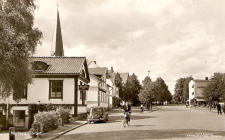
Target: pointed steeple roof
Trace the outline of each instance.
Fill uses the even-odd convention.
[[[57,16],[56,27],[55,34],[54,38],[55,38],[54,42],[55,46],[55,56],[64,56],[63,45],[62,35],[61,31],[61,27],[60,23],[59,12],[57,8]]]

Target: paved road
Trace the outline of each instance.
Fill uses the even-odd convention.
[[[72,131],[59,138],[59,139],[64,140],[77,139],[86,140],[92,139],[96,140],[103,139],[211,139],[225,139],[225,115],[217,115],[214,109],[210,114],[209,109],[193,108],[187,108],[184,106],[163,106],[162,108],[156,111],[152,112],[145,112],[144,114],[140,114],[138,108],[132,108],[133,112],[131,118],[131,126],[124,128],[122,125],[123,116],[121,110],[113,110],[109,117],[109,122],[105,123],[100,123],[88,124]]]

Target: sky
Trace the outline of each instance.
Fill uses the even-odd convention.
[[[54,50],[53,39],[57,14],[57,2],[59,5],[59,12],[65,56],[85,56],[89,62],[96,61],[98,66],[111,68],[112,65],[115,72],[129,72],[130,75],[134,73],[138,78],[141,84],[150,71],[149,75],[153,82],[159,77],[163,78],[171,93],[174,94],[174,86],[179,78],[191,76],[195,79],[203,79],[206,77],[210,77],[216,72],[220,72],[224,73],[225,67],[225,1],[221,0],[46,0],[36,0],[35,3],[40,7],[35,12],[34,26],[40,29],[43,33],[42,45],[37,46],[35,56],[50,56],[51,50]]]

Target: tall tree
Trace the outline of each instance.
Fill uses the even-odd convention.
[[[34,12],[37,8],[33,0],[1,0],[0,3],[0,63],[0,75],[2,91],[2,97],[7,98],[11,94],[13,94],[13,101],[19,102],[24,93],[24,90],[27,85],[32,82],[32,76],[33,74],[30,65],[29,58],[35,51],[36,46],[41,43],[40,40],[42,37],[41,31],[36,28],[33,28]]]
[[[173,99],[177,101],[174,102],[178,102],[185,103],[184,92],[184,86],[185,78],[181,78],[176,81],[174,92],[175,92],[174,96],[177,97]]]
[[[154,85],[154,91],[156,96],[156,100],[159,101],[170,101],[172,98],[172,96],[169,90],[168,91],[168,87],[165,83],[164,80],[160,77],[158,77],[154,83],[155,87]]]
[[[133,105],[137,105],[138,101],[138,95],[140,91],[141,87],[140,83],[136,75],[133,73],[132,75],[128,77],[127,84],[127,89],[128,87],[127,91],[129,91],[129,95],[128,97],[130,101],[131,101]]]
[[[154,89],[154,84],[151,80],[149,76],[148,76],[142,81],[143,85],[142,83],[143,86],[141,90],[139,96],[138,94],[139,99],[142,103],[146,103],[147,104],[147,108],[151,110],[152,110],[152,102],[155,98]]]
[[[122,78],[121,78],[119,73],[117,72],[115,75],[115,84],[116,86],[119,90],[119,96],[123,101],[124,99],[124,93],[125,95],[122,81]]]
[[[207,85],[203,90],[202,92],[203,96],[206,101],[212,100],[217,101],[221,101],[221,100],[225,101],[225,73],[214,73],[214,74],[211,78],[210,82]]]

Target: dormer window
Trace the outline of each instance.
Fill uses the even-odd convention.
[[[34,63],[33,61],[32,68],[36,71],[43,71],[47,70],[47,69],[49,65],[47,65],[47,63],[39,61],[35,61]]]

